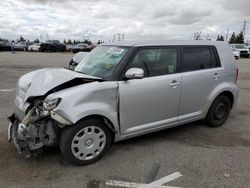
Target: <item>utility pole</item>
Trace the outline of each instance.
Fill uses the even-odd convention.
[[[42,43],[42,34],[40,34],[40,40]]]
[[[242,30],[243,31],[243,40],[245,40],[246,20],[243,22],[243,30]],[[244,42],[244,41],[243,41]]]
[[[227,29],[226,38],[226,42],[228,42],[228,33],[229,29]]]
[[[121,38],[120,39],[121,35],[120,33],[117,33],[117,37],[119,42]]]
[[[49,36],[47,32],[46,33],[47,42],[49,40]]]

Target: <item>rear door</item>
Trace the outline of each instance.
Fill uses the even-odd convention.
[[[182,91],[180,105],[180,109],[179,120],[183,120],[201,116],[206,111],[205,106],[208,104],[209,100],[208,98],[210,94],[218,84],[220,84],[224,76],[223,73],[223,69],[220,65],[219,59],[215,47],[211,46],[185,46],[181,48],[181,59],[182,81]]]
[[[138,79],[123,81],[119,81],[120,112],[121,134],[127,134],[136,133],[144,131],[156,129],[167,125],[165,124],[176,122],[178,114],[181,88],[181,74],[177,71],[178,53],[178,48],[174,47],[166,48],[161,47],[157,48],[150,48],[140,49],[136,54],[131,63],[127,69],[136,67],[144,70],[145,76],[143,79]]]

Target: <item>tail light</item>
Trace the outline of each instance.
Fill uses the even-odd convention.
[[[236,76],[235,83],[237,83],[239,71],[238,67],[236,71]]]

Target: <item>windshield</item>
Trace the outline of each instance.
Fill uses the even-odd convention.
[[[99,46],[94,49],[79,63],[75,69],[76,72],[80,72],[89,75],[102,78],[106,80],[110,77],[115,68],[124,56],[128,50],[128,48],[111,46]]]
[[[246,49],[247,48],[245,44],[238,44],[234,46],[236,47],[234,48],[239,49]]]

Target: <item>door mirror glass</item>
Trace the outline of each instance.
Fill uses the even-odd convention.
[[[142,79],[144,77],[144,73],[143,69],[139,68],[130,68],[125,74],[126,79]]]

